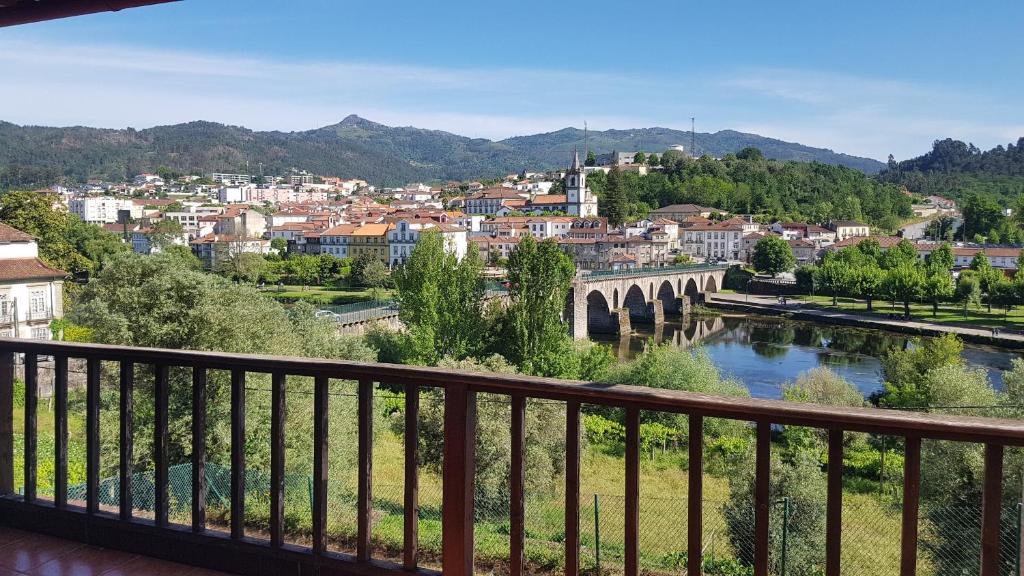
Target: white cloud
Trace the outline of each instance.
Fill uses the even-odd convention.
[[[970,140],[983,147],[1015,139],[1024,132],[1022,111],[1002,104],[996,95],[967,93],[932,84],[804,70],[771,69],[724,71],[716,76],[664,76],[564,70],[438,68],[381,63],[271,59],[232,55],[211,55],[198,50],[157,49],[98,43],[75,44],[15,36],[0,39],[0,65],[6,85],[0,92],[0,119],[25,124],[145,127],[203,119],[267,130],[305,130],[333,123],[352,113],[391,125],[411,125],[494,139],[582,126],[584,119],[595,129],[661,126],[689,129],[689,117],[696,114],[700,132],[729,128],[880,159],[892,152],[900,159],[925,152],[935,138],[954,137]]]

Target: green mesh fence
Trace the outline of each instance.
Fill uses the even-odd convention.
[[[964,576],[979,574],[981,506],[923,506],[920,510],[919,574]],[[843,574],[898,575],[900,509],[895,499],[880,506],[877,500],[854,499],[843,504]],[[640,503],[640,562],[648,574],[678,574],[685,570],[687,538],[687,498],[654,498],[644,495]],[[580,500],[581,561],[585,570],[618,575],[623,569],[625,500],[622,495],[586,494]],[[752,573],[747,560],[753,556],[753,523],[729,526],[724,512],[725,502],[703,502],[705,575],[740,576]],[[526,554],[534,572],[557,571],[564,559],[564,503],[559,497],[529,498],[526,508]],[[400,557],[405,494],[401,484],[376,484],[373,497],[375,556]],[[477,557],[482,565],[507,559],[509,548],[508,504],[486,506],[477,505],[475,530]],[[342,550],[355,534],[356,486],[336,481],[329,486],[328,534]],[[307,534],[311,523],[312,476],[294,473],[285,477],[285,530],[301,535]],[[420,491],[420,544],[426,563],[439,557],[441,544],[440,484],[425,484]],[[784,550],[779,536],[786,530],[779,502],[772,507],[771,574],[782,575],[782,554],[788,554],[786,576],[813,575],[824,569],[819,563],[795,558],[792,538]],[[169,508],[172,521],[187,523],[191,508],[192,465],[186,463],[169,467]],[[262,470],[246,471],[247,525],[261,527],[269,513],[270,476]],[[1001,575],[1017,574],[1019,507],[1004,507],[1000,535]],[[215,512],[229,510],[230,468],[210,463],[206,467],[208,508]],[[133,506],[143,516],[154,507],[153,471],[142,471],[131,475]],[[119,502],[119,478],[102,479],[99,489],[100,506],[115,508]],[[85,484],[68,486],[68,501],[85,501]],[[791,523],[801,514],[823,514],[822,510],[790,509]]]

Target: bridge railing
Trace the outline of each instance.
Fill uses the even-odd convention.
[[[600,279],[668,274],[682,272],[696,272],[722,270],[728,269],[728,265],[720,264],[685,264],[681,265],[676,265],[660,267],[649,267],[620,270],[594,271],[580,275],[580,279]]]

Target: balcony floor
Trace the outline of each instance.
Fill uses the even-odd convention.
[[[0,527],[0,576],[132,576],[136,575],[155,576],[220,576],[224,573],[211,571],[123,552],[95,547],[29,532]]]

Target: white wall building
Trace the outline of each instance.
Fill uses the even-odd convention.
[[[34,238],[7,225],[0,224],[0,337],[28,338],[46,340],[51,338],[50,322],[63,316],[63,282],[66,272],[52,268],[38,258],[38,248]]]
[[[404,264],[419,241],[424,232],[434,230],[442,235],[446,251],[455,255],[460,260],[467,254],[468,234],[465,228],[437,222],[413,222],[403,219],[396,222],[393,228],[388,231],[389,264],[393,268]]]
[[[105,196],[100,197],[88,197],[72,198],[68,203],[68,210],[85,222],[98,225],[117,222],[119,209],[132,211],[133,203],[131,199],[124,199]]]

